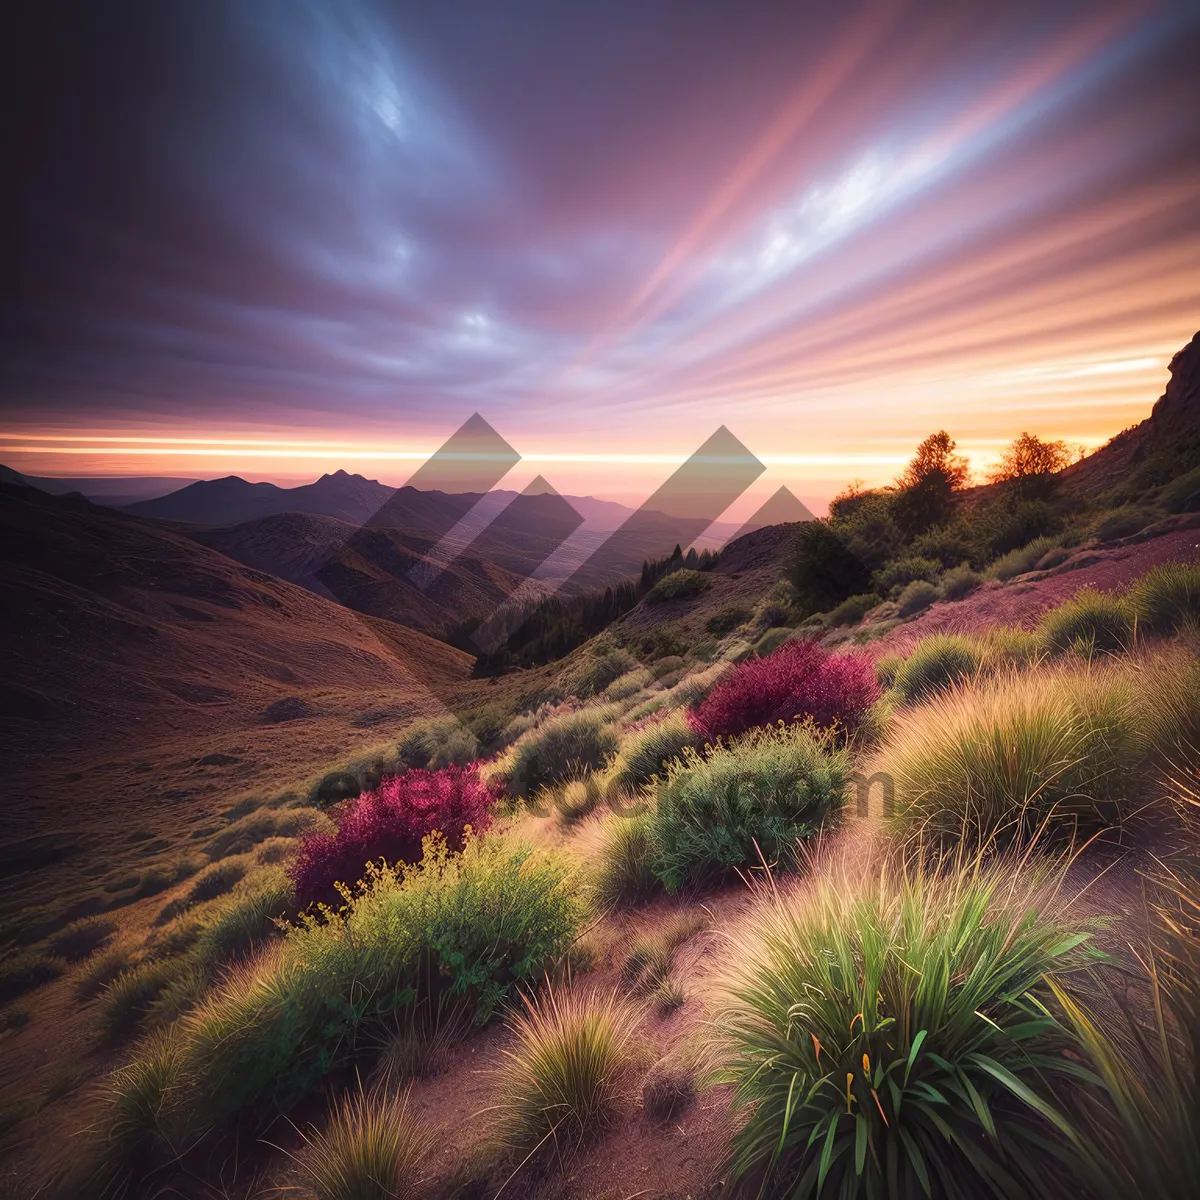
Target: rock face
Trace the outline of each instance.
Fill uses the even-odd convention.
[[[1129,489],[1133,493],[1163,483],[1200,463],[1200,335],[1200,331],[1171,360],[1166,389],[1146,419],[1119,434],[1098,451],[1068,468],[1062,475],[1070,490],[1093,494],[1117,488]]]

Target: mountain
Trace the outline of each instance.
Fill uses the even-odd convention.
[[[368,520],[390,500],[396,490],[375,481],[340,470],[323,476],[313,483],[292,488],[283,488],[268,482],[251,483],[236,476],[200,481],[163,496],[128,505],[125,510],[135,515],[205,525],[226,525],[285,512],[316,513],[359,524]]]
[[[1200,335],[1200,331],[1172,359],[1168,369],[1169,379],[1165,390],[1146,419],[1119,434],[1098,450],[1065,470],[1061,476],[1072,491],[1093,495],[1119,488],[1130,489],[1135,492],[1159,485],[1200,463]]]
[[[438,709],[427,688],[453,685],[470,673],[471,657],[409,628],[361,614],[228,558],[165,525],[93,505],[82,499],[51,497],[31,488],[0,483],[0,704],[3,753],[10,787],[26,797],[22,829],[83,819],[90,806],[135,793],[148,812],[185,796],[249,784],[263,772],[296,776],[352,743],[356,719],[383,708],[395,717]]]
[[[196,482],[194,479],[170,477],[109,476],[105,477],[66,477],[62,478],[21,475],[20,479],[26,484],[53,495],[80,494],[95,503],[108,507],[121,507],[162,496]],[[0,477],[12,483],[5,475]]]

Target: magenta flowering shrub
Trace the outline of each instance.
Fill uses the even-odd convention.
[[[749,660],[731,669],[689,717],[695,729],[706,739],[737,736],[752,728],[811,719],[817,726],[827,728],[836,725],[852,733],[880,694],[871,658],[864,655],[830,653],[814,640],[790,641],[765,658]]]
[[[479,833],[490,825],[490,809],[498,793],[482,781],[474,767],[451,767],[435,770],[416,769],[384,779],[378,787],[345,804],[335,816],[336,831],[311,835],[302,841],[290,871],[300,909],[315,901],[338,902],[337,882],[352,885],[363,877],[366,864],[374,860],[411,863],[421,859],[423,839],[435,830],[443,834],[451,850],[461,850],[466,826]]]

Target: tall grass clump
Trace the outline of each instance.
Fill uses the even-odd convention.
[[[623,1076],[635,1056],[635,1038],[640,1012],[616,992],[602,994],[578,988],[556,989],[548,984],[536,999],[524,996],[524,1011],[517,1012],[509,1022],[516,1044],[505,1052],[505,1064],[494,1075],[499,1098],[489,1113],[493,1122],[493,1137],[504,1150],[528,1156],[544,1148],[570,1151],[608,1125],[626,1098]]]
[[[682,711],[669,712],[664,718],[626,735],[621,741],[618,753],[609,771],[609,788],[624,794],[631,794],[648,785],[671,761],[679,756],[685,748],[696,745],[698,734]]]
[[[1195,630],[1200,627],[1200,564],[1167,563],[1156,567],[1133,583],[1126,593],[1127,603],[1136,621],[1139,632],[1163,636],[1189,629]]]
[[[647,810],[635,813],[611,813],[590,830],[587,841],[589,847],[587,883],[594,905],[600,908],[618,907],[646,898],[661,886],[651,866],[654,850],[651,813]]]
[[[1132,644],[1134,629],[1133,615],[1129,605],[1120,597],[1085,587],[1062,604],[1046,612],[1039,621],[1037,632],[1045,651],[1052,654],[1075,652],[1090,656],[1096,653],[1112,653],[1127,649]]]
[[[587,699],[603,692],[620,678],[637,668],[639,664],[632,654],[623,648],[602,644],[582,659],[563,682],[568,694],[580,699]]]
[[[480,745],[475,733],[454,715],[418,723],[407,731],[397,747],[400,761],[410,767],[420,769],[442,769],[448,767],[467,767],[480,756]]]
[[[754,731],[729,743],[717,742],[704,757],[690,748],[669,767],[667,777],[657,784],[649,823],[654,852],[650,867],[668,890],[711,881],[737,867],[758,864],[762,855],[770,862],[792,849],[798,840],[810,837],[842,806],[849,765],[848,753],[834,744],[832,732],[804,725]]]
[[[1007,552],[990,565],[985,572],[985,578],[992,580],[1006,581],[1033,570],[1041,558],[1050,550],[1059,545],[1058,540],[1052,537],[1045,536],[1035,538],[1022,546]]]
[[[703,738],[735,737],[755,727],[809,721],[822,728],[836,727],[852,733],[879,695],[872,659],[865,655],[831,653],[813,640],[791,641],[763,659],[751,659],[731,669],[692,714],[693,724]]]
[[[983,655],[979,647],[972,639],[959,635],[941,634],[923,638],[895,674],[894,685],[906,701],[912,702],[925,699],[962,681],[972,679],[979,671],[983,662]]]
[[[517,986],[533,981],[569,946],[582,920],[583,906],[567,859],[504,837],[468,838],[460,855],[450,853],[444,839],[432,834],[417,865],[369,866],[366,878],[341,912],[301,918],[269,952],[234,969],[198,1008],[181,1019],[189,1083],[188,1103],[194,1122],[209,1123],[251,1105],[286,1106],[308,1092],[332,1069],[353,1057],[356,1043],[420,1009],[445,1001],[461,1001],[475,1022],[483,1023]]]
[[[920,707],[898,713],[875,766],[890,773],[895,781],[897,809],[891,825],[895,831],[928,840],[1007,843],[1032,837],[1040,829],[1049,839],[1086,837],[1103,830],[1119,830],[1139,817],[1151,778],[1145,762],[1145,743],[1131,674],[1113,667],[1082,666],[993,676],[937,695]]]
[[[562,783],[602,769],[618,749],[618,734],[612,723],[618,714],[617,708],[606,705],[582,709],[551,718],[522,736],[509,750],[491,778],[503,783],[514,797],[529,798],[542,788]]]
[[[795,1197],[1058,1197],[1066,1193],[1058,1159],[1071,1153],[1078,1137],[1057,1105],[1056,1092],[1085,1074],[1069,1054],[1073,1041],[1046,1008],[1049,981],[1072,977],[1094,963],[1087,927],[1035,895],[1014,872],[960,862],[906,868],[890,863],[879,873],[822,875],[803,892],[769,895],[737,936],[718,1022],[726,1036],[735,1107],[748,1115],[733,1139],[732,1174],[771,1195]]]
[[[338,1100],[324,1129],[304,1133],[304,1147],[295,1157],[294,1184],[316,1200],[407,1200],[421,1196],[426,1163],[435,1146],[432,1134],[409,1107],[407,1095],[379,1091],[364,1093],[361,1087]]]
[[[423,839],[435,831],[443,835],[453,850],[461,847],[467,828],[481,832],[490,825],[490,811],[497,792],[482,781],[476,771],[457,766],[434,771],[415,769],[383,781],[379,787],[360,796],[336,815],[336,831],[315,833],[303,839],[290,868],[297,904],[302,908],[315,901],[337,902],[337,884],[352,885],[362,878],[367,862],[381,858],[393,863],[419,860]]]

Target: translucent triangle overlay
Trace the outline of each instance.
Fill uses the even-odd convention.
[[[785,486],[781,486],[746,522],[730,540],[730,542],[766,526],[790,523],[805,522],[815,519],[810,510]]]

